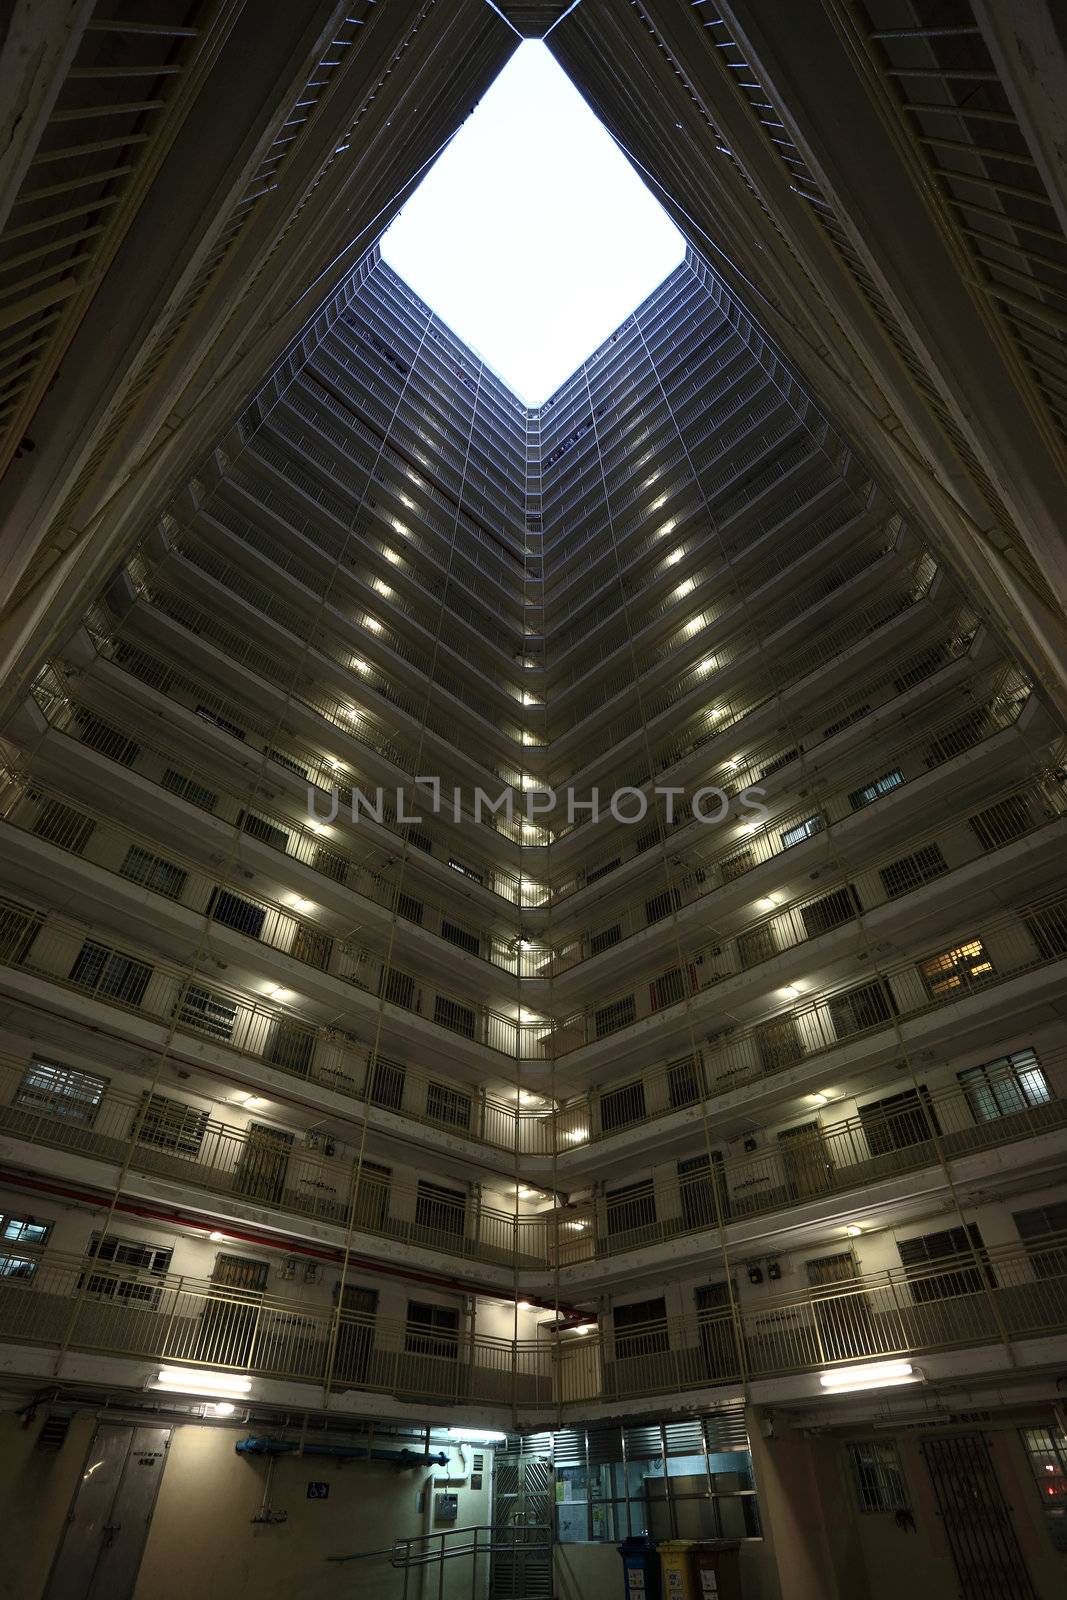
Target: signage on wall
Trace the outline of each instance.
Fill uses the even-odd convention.
[[[309,1481],[307,1484],[307,1499],[325,1500],[329,1494],[329,1483],[320,1481]]]

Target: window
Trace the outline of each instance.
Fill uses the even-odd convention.
[[[28,1280],[35,1275],[39,1262],[38,1252],[43,1248],[54,1224],[23,1215],[5,1214],[0,1217],[0,1277]]]
[[[857,893],[852,885],[847,885],[800,909],[807,937],[815,938],[855,918],[861,909]]]
[[[237,1014],[237,1003],[196,985],[190,985],[182,998],[178,1018],[179,1024],[209,1034],[218,1039],[228,1040],[232,1036]]]
[[[409,894],[398,892],[396,900],[396,915],[421,926],[424,913],[424,905],[422,901]]]
[[[420,1180],[417,1185],[415,1219],[417,1224],[430,1230],[439,1235],[462,1236],[464,1232],[466,1203],[466,1194],[426,1180]]]
[[[657,1220],[656,1203],[652,1180],[648,1179],[608,1191],[605,1195],[608,1236],[632,1233],[637,1230],[653,1228]]]
[[[369,1097],[371,1102],[385,1109],[400,1110],[402,1106],[406,1073],[404,1066],[390,1059],[378,1057],[374,1061],[370,1078]]]
[[[406,1009],[411,1009],[414,1002],[415,983],[412,976],[397,969],[390,969],[382,974],[378,989],[386,1001],[400,1006]]]
[[[773,926],[769,922],[754,926],[737,936],[737,949],[741,967],[746,970],[774,957],[779,952]]]
[[[919,971],[930,997],[935,1000],[980,987],[996,974],[980,940],[976,939],[928,958],[919,964]]]
[[[263,1054],[264,1060],[294,1074],[305,1076],[309,1074],[314,1053],[315,1035],[313,1031],[294,1021],[278,1020],[271,1024],[269,1039]]]
[[[265,751],[268,759],[284,768],[305,781],[309,779],[309,773],[307,768],[282,751],[271,747]]]
[[[459,1312],[453,1308],[408,1301],[405,1337],[405,1351],[412,1354],[432,1356],[455,1360],[458,1352]]]
[[[702,1064],[697,1056],[691,1056],[669,1063],[667,1070],[667,1081],[669,1102],[672,1109],[681,1108],[699,1101],[705,1093]]]
[[[1022,793],[1005,798],[969,818],[968,823],[984,851],[991,850],[1025,833],[1034,825],[1028,798]]]
[[[449,867],[474,882],[481,884],[484,882],[483,875],[474,869],[455,859],[450,858],[448,862]]]
[[[89,1293],[120,1300],[156,1311],[160,1303],[163,1289],[151,1279],[163,1277],[169,1268],[173,1252],[171,1248],[155,1247],[142,1241],[108,1235],[102,1239],[100,1233],[93,1233],[87,1253],[88,1257],[123,1270],[107,1273],[90,1273],[86,1287]],[[79,1282],[79,1288],[85,1280],[84,1276]]]
[[[960,1227],[898,1241],[898,1250],[916,1302],[949,1299],[980,1292],[982,1288],[982,1277],[975,1258],[982,1264],[987,1279],[992,1286],[996,1286],[985,1259],[980,1231],[975,1224],[969,1224],[966,1231]],[[956,1269],[951,1268],[951,1261],[960,1257],[966,1264]]]
[[[72,807],[55,800],[38,797],[41,801],[39,812],[31,830],[35,835],[72,853],[81,854],[95,830],[95,821]]]
[[[924,1085],[917,1091],[913,1088],[859,1107],[858,1114],[872,1156],[879,1156],[925,1142],[940,1130],[928,1092]]]
[[[193,805],[208,812],[213,812],[217,803],[217,794],[176,769],[167,768],[162,775],[161,786]]]
[[[433,842],[429,835],[422,831],[412,828],[407,835],[407,842],[427,854],[432,854]]]
[[[743,875],[755,865],[754,852],[749,848],[745,847],[733,853],[722,861],[720,868],[723,884],[730,882]],[[788,849],[787,836],[783,833],[782,838],[783,847]],[[797,843],[797,839],[792,839],[788,843]]]
[[[795,825],[781,833],[780,838],[783,849],[788,849],[821,832],[825,827],[825,820],[821,813],[816,813],[800,823]]]
[[[1067,954],[1067,899],[1062,899],[1052,904],[1030,909],[1023,913],[1023,921],[1036,945],[1040,956],[1047,960]]]
[[[132,1007],[140,1005],[153,969],[147,964],[108,949],[91,941],[85,941],[69,973],[70,980],[95,993],[108,996]]]
[[[869,714],[871,709],[870,704],[866,704],[846,714],[825,728],[822,734],[823,739],[829,739]]]
[[[441,995],[436,995],[433,1018],[434,1022],[455,1032],[468,1039],[474,1039],[476,1032],[476,1014],[473,1008]]]
[[[131,846],[119,870],[121,876],[174,900],[180,898],[187,880],[187,873],[180,868],[138,846]]]
[[[680,1195],[682,1226],[690,1231],[715,1225],[719,1215],[725,1218],[731,1214],[730,1198],[725,1179],[724,1158],[720,1151],[715,1150],[676,1162],[676,1171]],[[714,1173],[714,1193],[711,1185]]]
[[[694,967],[691,963],[687,968],[676,967],[662,974],[649,985],[650,1008],[653,1012],[676,1003],[695,991],[697,987]]]
[[[1028,1243],[1028,1253],[1036,1278],[1058,1278],[1067,1273],[1067,1202],[1060,1201],[1012,1214],[1020,1238]]]
[[[31,1217],[5,1213],[0,1219],[0,1237],[5,1243],[16,1242],[27,1248],[39,1248],[45,1244],[53,1226],[52,1222],[43,1222]]]
[[[616,1359],[639,1358],[666,1351],[669,1347],[665,1300],[661,1297],[644,1301],[613,1306],[612,1313]]]
[[[635,853],[643,853],[658,844],[661,836],[658,822],[654,822],[649,826],[643,829],[634,839]]]
[[[910,1509],[906,1486],[895,1440],[881,1440],[847,1445],[847,1454],[859,1508],[862,1512],[905,1511]]]
[[[667,890],[652,896],[645,901],[645,908],[647,923],[652,924],[670,915],[677,910],[680,904],[680,893],[676,887],[672,887]]]
[[[870,783],[851,792],[848,796],[850,808],[854,811],[864,808],[902,784],[904,780],[900,769],[894,769]]]
[[[34,1060],[27,1069],[15,1095],[14,1104],[44,1115],[87,1126],[93,1124],[108,1082],[105,1078],[54,1062]]]
[[[801,1061],[804,1055],[804,1049],[794,1020],[788,1016],[762,1024],[756,1031],[756,1045],[763,1071],[770,1073],[781,1071]]]
[[[840,1039],[890,1020],[897,1010],[888,986],[878,979],[830,1000],[828,1004],[829,1015],[836,1037]]]
[[[594,956],[618,944],[621,939],[621,925],[617,923],[609,927],[591,935],[589,942],[590,955]]]
[[[594,1016],[595,1038],[604,1037],[634,1022],[636,1015],[635,999],[632,994],[596,1010]]]
[[[246,834],[283,852],[287,851],[289,843],[289,833],[256,814],[242,811],[238,816],[238,824]]]
[[[629,1084],[601,1092],[600,1099],[600,1115],[601,1131],[605,1133],[645,1120],[646,1105],[644,1084],[640,1079]]]
[[[893,899],[943,875],[949,869],[938,844],[929,844],[879,870],[879,877],[888,898]]]
[[[79,710],[76,714],[76,721],[80,729],[80,740],[91,748],[127,767],[131,766],[140,754],[140,746],[134,741],[126,737],[108,723],[87,710]]]
[[[797,746],[784,752],[768,764],[760,773],[760,780],[765,779],[782,769],[798,758],[800,752]]]
[[[442,919],[440,932],[443,939],[475,956],[480,955],[481,943],[479,935],[468,930],[446,919]]]
[[[1052,1543],[1057,1550],[1067,1552],[1067,1435],[1055,1427],[1021,1428],[1020,1434],[1038,1489]]]
[[[266,909],[227,890],[216,888],[211,893],[207,909],[209,916],[214,920],[252,938],[259,938],[266,918]]]
[[[226,719],[206,706],[200,705],[196,709],[196,715],[238,739],[243,741],[247,738],[245,730],[238,725]]]
[[[148,1093],[137,1134],[138,1142],[152,1145],[173,1153],[195,1157],[199,1154],[208,1125],[209,1113],[157,1093]]]
[[[986,1122],[1050,1101],[1051,1095],[1047,1079],[1032,1048],[1028,1048],[958,1073],[957,1078],[964,1092],[975,1121]]]
[[[466,1129],[470,1128],[472,1100],[470,1095],[436,1082],[430,1082],[427,1090],[426,1115],[433,1120],[446,1125]]]
[[[979,707],[972,710],[954,726],[932,742],[924,757],[926,766],[933,767],[978,744],[985,735],[993,729],[986,707]]]

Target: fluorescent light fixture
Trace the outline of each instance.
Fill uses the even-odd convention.
[[[208,1236],[209,1242],[222,1242],[226,1236],[223,1233],[217,1230],[212,1230]]]
[[[156,1381],[150,1386],[154,1389],[210,1396],[240,1396],[248,1394],[253,1386],[251,1380],[232,1373],[165,1366],[159,1370]]]
[[[820,1093],[815,1093],[808,1096],[812,1104],[820,1106],[827,1104],[827,1096]]]
[[[757,908],[763,911],[771,911],[775,909],[777,904],[776,900],[770,896],[761,897],[757,902]]]
[[[528,41],[520,45],[381,238],[382,257],[498,375],[526,406],[539,407],[684,259],[685,240],[542,41]]]
[[[233,1403],[228,1401],[220,1401],[212,1404],[210,1409],[213,1415],[222,1417],[231,1416],[234,1412],[235,1408]]]
[[[574,1129],[566,1132],[564,1136],[569,1142],[576,1143],[586,1142],[589,1138],[589,1133],[587,1129]]]
[[[450,1426],[447,1430],[449,1438],[458,1442],[477,1443],[485,1443],[502,1442],[506,1440],[507,1434],[500,1431],[464,1426]]]
[[[851,1238],[859,1237],[862,1233],[862,1229],[857,1224],[848,1224],[845,1228],[846,1235]]]
[[[587,1323],[577,1326],[574,1330],[576,1334],[582,1335],[586,1335],[594,1331],[595,1324]]]
[[[831,1393],[848,1393],[922,1382],[921,1374],[916,1373],[909,1362],[902,1360],[890,1360],[834,1369],[819,1374],[819,1382],[823,1389]]]
[[[783,987],[781,992],[784,997],[789,1000],[795,1000],[799,998],[801,991],[794,985],[790,984]]]

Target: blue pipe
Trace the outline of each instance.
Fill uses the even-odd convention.
[[[427,1465],[447,1466],[449,1458],[446,1452],[418,1452],[405,1447],[398,1451],[363,1446],[310,1442],[303,1443],[267,1436],[250,1436],[236,1442],[235,1452],[244,1456],[292,1454],[301,1451],[306,1455],[329,1456],[344,1459],[366,1459],[392,1462],[403,1467]]]

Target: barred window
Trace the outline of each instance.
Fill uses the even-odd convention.
[[[179,899],[184,889],[187,878],[187,872],[164,859],[138,846],[131,846],[119,870],[123,877],[153,891],[175,900]]]
[[[910,1510],[906,1484],[900,1462],[896,1442],[892,1440],[879,1440],[854,1443],[847,1446],[848,1459],[859,1508],[863,1512],[893,1512]]]
[[[386,1058],[378,1057],[374,1061],[370,1077],[369,1098],[375,1104],[386,1109],[399,1110],[402,1106],[406,1073],[406,1069],[402,1064]]]
[[[930,997],[935,999],[977,988],[995,976],[995,970],[980,939],[975,939],[921,961],[919,970]]]
[[[187,1104],[156,1093],[148,1093],[145,1097],[145,1106],[137,1132],[138,1142],[151,1145],[176,1154],[196,1156],[200,1153],[209,1120],[208,1112],[197,1109]]]
[[[701,1099],[705,1091],[702,1065],[698,1057],[691,1056],[669,1063],[667,1070],[667,1080],[669,1100],[672,1108],[680,1108],[692,1104]]]
[[[652,1180],[648,1179],[605,1192],[607,1233],[612,1236],[654,1226],[657,1220],[656,1201]]]
[[[984,851],[994,849],[1000,845],[1027,832],[1034,825],[1028,798],[1025,794],[1016,794],[1002,799],[969,818],[968,823]]]
[[[894,769],[875,780],[849,793],[848,798],[850,808],[854,811],[864,808],[902,784],[904,781],[901,769]]]
[[[235,723],[225,718],[207,706],[199,705],[196,709],[196,715],[225,732],[242,741],[246,740],[246,731]]]
[[[444,918],[440,930],[442,938],[456,946],[475,956],[480,955],[481,947],[480,936]]]
[[[825,820],[821,813],[816,813],[798,824],[782,832],[780,836],[781,844],[783,849],[788,849],[821,832],[825,827]]]
[[[387,1001],[401,1006],[406,1009],[411,1009],[414,1002],[415,984],[413,976],[396,969],[390,969],[382,974],[379,988],[383,998]],[[440,1021],[435,1012],[435,1021]]]
[[[641,1079],[600,1093],[600,1118],[601,1130],[606,1133],[644,1120],[646,1115],[645,1087]]]
[[[441,995],[435,996],[434,1022],[458,1033],[468,1039],[474,1039],[476,1031],[476,1015],[473,1008]]]
[[[590,955],[594,956],[619,943],[621,939],[621,925],[617,923],[609,927],[591,935],[589,941]]]
[[[71,981],[93,992],[110,997],[132,1007],[140,1005],[153,970],[149,965],[88,940],[83,945],[70,970],[69,977]]]
[[[161,786],[193,805],[208,812],[214,811],[218,798],[217,794],[176,769],[168,768],[164,771],[161,781]]]
[[[441,1083],[430,1082],[427,1089],[426,1110],[427,1116],[442,1124],[466,1129],[470,1127],[472,1102],[471,1096]]]
[[[634,995],[629,995],[596,1010],[594,1014],[595,1033],[597,1038],[604,1037],[634,1022],[636,1015],[636,1007]]]
[[[238,816],[238,824],[246,834],[283,852],[287,851],[289,843],[289,833],[256,814],[242,811]]]
[[[173,1252],[172,1248],[153,1246],[142,1241],[110,1235],[103,1237],[94,1231],[87,1252],[89,1258],[126,1270],[107,1273],[89,1273],[86,1292],[157,1310],[161,1300],[162,1288],[151,1279],[164,1276],[169,1269]],[[79,1288],[85,1280],[84,1275],[79,1281]]]
[[[178,1018],[180,1024],[225,1040],[231,1037],[236,1022],[237,1010],[236,1002],[196,985],[190,985],[186,990],[181,1002]]]
[[[888,898],[895,898],[939,877],[949,869],[938,844],[929,844],[879,870],[879,876]]]
[[[645,908],[647,923],[652,924],[670,915],[677,910],[680,904],[680,893],[676,887],[672,887],[645,900]]]
[[[35,1059],[27,1069],[14,1097],[14,1105],[46,1115],[89,1127],[94,1121],[108,1083],[106,1078],[57,1063]]]
[[[828,1005],[829,1015],[836,1037],[840,1039],[890,1020],[896,1009],[887,985],[877,980],[830,999]]]
[[[38,837],[74,854],[81,854],[95,830],[96,822],[74,808],[59,801],[38,796],[41,802],[38,814],[31,831]]]
[[[253,938],[259,937],[266,919],[266,909],[231,892],[220,888],[214,888],[211,894],[207,909],[209,916],[215,921]]]
[[[957,1077],[976,1122],[990,1121],[1050,1101],[1051,1093],[1047,1079],[1032,1048],[1028,1048],[957,1073]]]
[[[426,1180],[420,1180],[417,1184],[415,1218],[417,1224],[439,1234],[462,1235],[464,1231],[466,1204],[466,1194]]]
[[[1060,1279],[1067,1271],[1067,1202],[1060,1201],[1014,1213],[1013,1219],[1020,1237],[1027,1245],[1027,1253],[1036,1277]]]
[[[613,871],[620,865],[620,858],[616,857],[598,867],[587,871],[585,879],[586,885],[591,884]]]
[[[396,912],[398,916],[421,926],[424,912],[424,903],[414,896],[402,892],[397,894],[396,905]]]
[[[669,1346],[665,1299],[661,1297],[638,1302],[614,1305],[612,1315],[616,1359],[646,1356],[667,1351]]]

